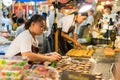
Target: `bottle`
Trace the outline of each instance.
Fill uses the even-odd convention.
[[[112,19],[113,18],[110,18],[109,23],[109,25],[114,25],[114,23]]]
[[[116,30],[114,28],[110,34],[110,38],[112,42],[112,48],[115,49],[115,45],[116,35]]]

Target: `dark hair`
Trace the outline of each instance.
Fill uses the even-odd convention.
[[[112,6],[108,5],[106,5],[104,6],[105,10],[107,8],[109,8],[111,12],[112,10]]]
[[[18,18],[17,23],[24,23],[25,22],[23,18]]]
[[[61,2],[58,1],[58,5],[54,2],[52,2],[52,3],[54,7],[54,8],[58,8],[59,10],[63,7]]]
[[[47,13],[43,12],[42,15],[45,20],[46,20],[47,16]]]
[[[76,15],[82,14],[80,15],[83,16],[87,16],[88,18],[88,16],[87,12],[81,13],[75,12],[70,13]]]
[[[75,11],[76,12],[72,12],[71,14],[78,15],[79,13]]]
[[[119,16],[120,12],[120,11],[118,11],[117,13]]]
[[[12,20],[15,24],[17,21],[17,17],[15,13],[13,13],[12,16]]]
[[[86,12],[82,13],[81,12],[81,16],[87,16],[88,18],[88,13]]]
[[[37,14],[33,15],[25,24],[25,29],[29,29],[29,27],[30,27],[32,22],[42,22],[44,20],[45,22],[45,20],[41,15]]]

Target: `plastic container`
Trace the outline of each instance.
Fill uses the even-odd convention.
[[[18,60],[6,59],[0,59],[0,70],[17,70],[28,69],[30,67],[27,63],[27,62],[22,60]]]
[[[41,78],[33,76],[28,76],[23,80],[52,80],[54,79],[46,78]]]
[[[0,73],[0,80],[21,80],[22,79],[22,75],[20,71],[16,71],[6,70],[2,70]]]
[[[34,77],[28,77],[28,78],[31,78],[31,79],[34,80],[34,79],[32,79],[32,78],[40,78],[40,80],[43,79],[43,80],[58,80],[59,79],[59,76],[58,73],[55,68],[52,67],[49,67],[49,66],[44,66],[44,65],[35,65],[32,67],[31,75],[29,75]],[[36,79],[35,80],[36,80]]]

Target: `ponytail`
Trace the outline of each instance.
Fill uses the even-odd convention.
[[[31,24],[30,18],[25,24],[25,29],[29,29],[29,28]]]

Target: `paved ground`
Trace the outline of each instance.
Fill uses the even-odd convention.
[[[102,73],[103,75],[102,74],[103,80],[108,80],[112,79],[112,75],[110,70],[113,62],[114,64],[115,62],[115,56],[111,57],[108,57],[104,56],[104,54],[103,49],[105,49],[101,47],[96,49],[94,54],[93,57],[95,59],[96,63],[92,72],[92,74],[98,73]]]

